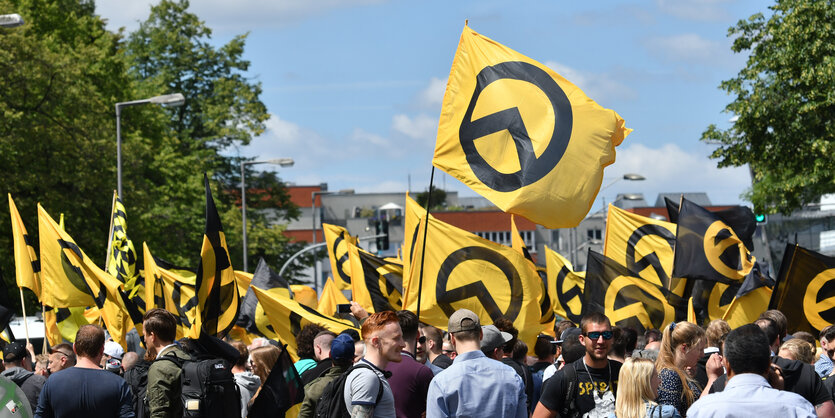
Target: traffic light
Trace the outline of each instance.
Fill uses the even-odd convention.
[[[390,245],[389,242],[389,224],[388,220],[384,218],[376,219],[375,225],[376,231],[376,235],[384,235],[376,238],[376,245],[378,251],[384,251],[389,250]]]
[[[762,213],[759,213],[755,214],[755,220],[758,225],[763,225],[767,224],[767,215]]]

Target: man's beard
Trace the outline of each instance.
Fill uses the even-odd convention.
[[[149,362],[153,362],[156,358],[157,354],[156,348],[152,346],[148,347],[145,353],[144,359]]]

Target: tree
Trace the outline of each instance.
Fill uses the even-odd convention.
[[[433,186],[430,190],[418,193],[415,198],[416,202],[421,206],[425,208],[430,195],[431,193],[431,202],[430,202],[432,206],[429,210],[438,209],[442,209],[446,207],[446,193],[443,189],[439,189]]]
[[[719,160],[718,167],[750,165],[755,181],[746,197],[753,202],[757,211],[788,213],[806,203],[813,202],[823,194],[835,192],[835,83],[835,2],[820,0],[779,0],[771,7],[772,15],[767,18],[759,13],[739,22],[729,29],[729,36],[734,36],[733,52],[751,51],[746,66],[735,77],[720,84],[720,88],[736,97],[724,110],[739,117],[731,128],[723,130],[711,124],[702,135],[702,140],[718,147],[710,156]]]

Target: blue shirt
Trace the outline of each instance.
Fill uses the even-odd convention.
[[[135,414],[133,410],[133,396],[130,388],[124,379],[113,373],[105,370],[72,367],[52,374],[48,379],[41,392],[38,405],[34,416],[38,418],[91,417],[134,418]]]
[[[771,388],[766,379],[762,376],[750,373],[734,375],[728,382],[723,391],[710,394],[696,401],[687,411],[687,418],[716,417],[751,417],[764,418],[817,417],[814,406],[798,394]]]
[[[428,390],[426,414],[427,418],[460,416],[481,417],[513,417],[524,418],[528,417],[524,383],[514,369],[496,360],[488,358],[481,351],[477,350],[458,354],[452,365],[434,377]]]
[[[646,414],[646,418],[654,418],[658,417],[665,418],[681,418],[681,416],[678,412],[676,408],[671,405],[661,405],[645,401]],[[617,418],[614,412],[607,417],[610,418]]]
[[[832,360],[826,355],[826,351],[824,351],[818,360],[814,365],[816,371],[820,377],[828,376],[833,370],[834,366]]]

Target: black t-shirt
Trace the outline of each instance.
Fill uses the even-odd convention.
[[[608,367],[598,368],[587,367],[587,372],[583,357],[576,361],[565,366],[563,370],[557,371],[552,378],[548,379],[543,385],[542,392],[539,402],[550,410],[561,413],[566,396],[567,383],[565,373],[565,368],[572,367],[576,372],[578,382],[577,396],[575,402],[575,407],[581,415],[596,408],[607,414],[614,411],[614,405],[619,373],[622,363],[610,359]]]
[[[501,361],[515,370],[522,379],[525,385],[526,399],[528,410],[530,410],[530,403],[533,398],[534,391],[532,375],[530,369],[524,365],[511,358],[503,357]]]
[[[821,379],[815,371],[814,366],[799,361],[791,360],[775,356],[770,360],[775,364],[780,366],[783,372],[784,382],[784,390],[793,392],[802,396],[813,405],[816,406],[833,399],[833,395],[830,389],[826,387]],[[719,392],[723,391],[727,381],[727,375],[721,375],[713,384],[709,393]]]
[[[431,363],[434,365],[442,369],[446,369],[447,368],[451,365],[453,361],[447,356],[443,354],[439,354]]]

